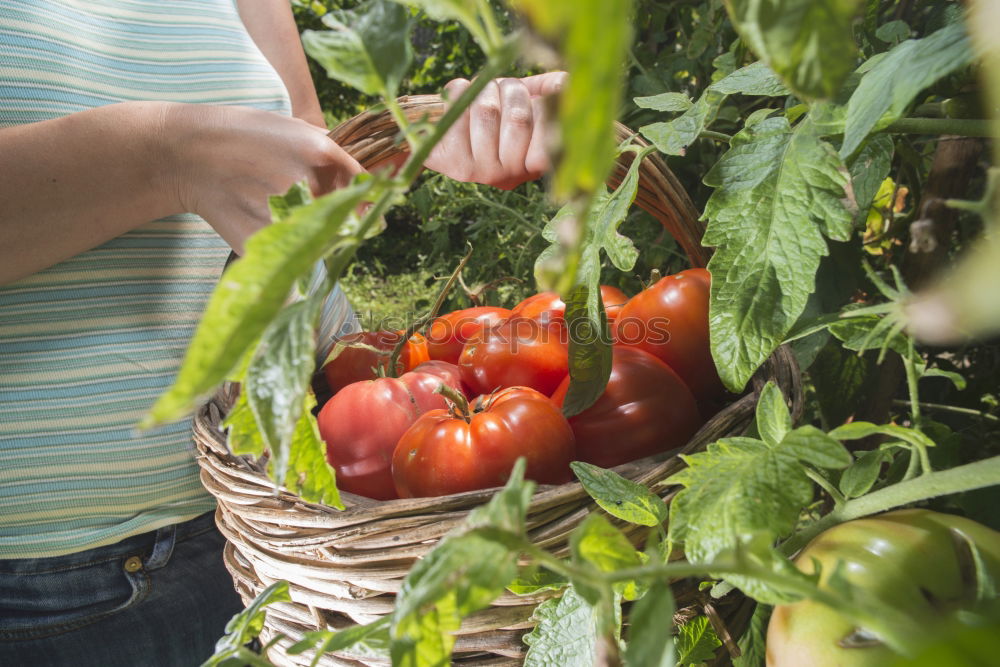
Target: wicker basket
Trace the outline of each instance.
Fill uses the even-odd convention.
[[[268,653],[275,665],[309,665],[311,654],[290,656],[284,650],[308,631],[369,623],[391,612],[395,597],[410,567],[467,516],[468,511],[490,499],[493,489],[440,497],[380,502],[344,493],[345,512],[306,502],[283,490],[277,491],[256,462],[229,454],[220,423],[237,396],[234,387],[226,386],[196,414],[194,432],[204,486],[218,499],[217,522],[227,541],[224,560],[245,603],[277,580],[288,580],[292,602],[270,606],[262,641],[285,635]],[[791,354],[783,347],[758,371],[750,391],[714,416],[680,451],[619,466],[616,472],[645,485],[668,500],[670,491],[662,481],[684,465],[676,454],[694,452],[720,437],[740,433],[752,419],[760,388],[769,379],[780,385],[797,416],[802,404],[799,371]],[[520,664],[526,650],[521,638],[532,626],[532,610],[553,592],[530,596],[503,595],[491,607],[468,618],[459,631],[453,661],[459,664]],[[703,229],[692,203],[663,161],[651,154],[641,167],[637,203],[657,218],[684,248],[694,266],[704,266],[708,256],[699,243]],[[578,482],[555,486],[539,486],[530,507],[526,525],[533,541],[559,556],[568,553],[568,535],[595,506]],[[367,112],[346,122],[330,134],[365,166],[376,165],[399,152],[396,127],[388,114]],[[688,581],[674,584],[679,610],[677,619],[707,611],[719,627],[727,627],[735,637],[745,626],[753,605],[736,593],[711,603]],[[410,118],[439,117],[443,107],[439,96],[413,96],[399,100]],[[347,655],[329,654],[320,659],[322,665],[378,664]],[[620,164],[610,182],[616,185],[629,165]],[[639,539],[638,526],[621,525],[626,534]],[[617,125],[619,140],[633,135],[625,126]],[[720,649],[718,663],[728,662],[729,652]]]

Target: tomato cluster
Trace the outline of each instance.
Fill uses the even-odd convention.
[[[565,318],[565,304],[556,293],[544,292],[528,298],[512,309],[475,307],[441,315],[403,345],[394,369],[389,369],[391,352],[403,333],[387,331],[361,333],[344,340],[322,371],[333,394],[318,414],[319,427],[342,490],[377,499],[435,496],[503,485],[518,457],[527,459],[526,476],[540,483],[559,484],[572,480],[570,462],[576,459],[608,468],[684,445],[703,422],[703,414],[724,394],[710,354],[707,331],[709,274],[704,269],[693,269],[664,278],[631,298],[614,287],[602,286],[601,295],[613,335],[612,370],[606,390],[591,407],[567,419],[561,412],[569,386],[569,333]]]

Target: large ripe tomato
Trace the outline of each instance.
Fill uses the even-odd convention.
[[[384,501],[396,497],[391,471],[392,454],[402,434],[422,415],[429,411],[448,407],[443,396],[434,392],[443,383],[461,392],[459,384],[434,374],[414,371],[395,378],[381,378],[353,383],[343,388],[324,404],[317,418],[320,433],[326,443],[327,459],[336,471],[337,484],[341,490]]]
[[[709,401],[723,395],[724,389],[711,356],[708,323],[710,275],[707,270],[698,268],[684,271],[665,277],[630,299],[617,318],[615,334],[617,344],[636,347],[651,353],[667,363],[687,384],[698,401]]]
[[[543,292],[527,298],[518,304],[511,310],[510,317],[535,319],[564,320],[565,304],[558,294],[554,292]],[[629,298],[624,292],[613,286],[602,285],[600,288],[601,296],[609,321],[614,321]]]
[[[542,320],[513,318],[490,329],[485,329],[466,343],[458,363],[463,381],[470,390],[470,395],[487,394],[498,389],[519,386],[529,387],[549,396],[568,373],[568,331],[563,320],[546,322]]]
[[[483,306],[454,311],[436,318],[427,330],[427,342],[430,358],[456,364],[462,351],[465,342],[485,328],[489,328],[509,318],[512,313],[509,309]]]
[[[819,586],[824,587],[839,560],[842,564],[841,573],[848,581],[876,599],[906,615],[930,634],[973,604],[975,597],[974,583],[968,579],[969,568],[964,568],[957,535],[962,535],[976,545],[989,575],[996,582],[1000,576],[1000,533],[965,518],[921,509],[895,511],[838,525],[817,536],[796,558],[796,566],[808,573],[813,573],[817,563],[822,569]],[[776,606],[770,621],[766,641],[767,664],[772,667],[826,666],[859,667],[880,667],[894,663],[896,654],[829,607],[807,600],[795,604]]]
[[[378,377],[373,368],[388,365],[393,348],[399,341],[404,332],[392,331],[377,331],[375,332],[362,332],[344,337],[336,344],[340,350],[338,355],[324,366],[323,371],[331,392],[335,393],[349,384]],[[421,334],[415,333],[403,347],[397,365],[395,376],[412,370],[419,364],[430,360],[427,343]],[[382,352],[376,352],[368,348],[374,348]]]
[[[517,459],[522,456],[527,459],[525,476],[540,483],[561,484],[571,480],[569,464],[574,458],[573,433],[561,412],[547,397],[529,388],[515,387],[487,396],[481,396],[468,407],[455,406],[451,409],[430,411],[415,422],[401,437],[393,455],[392,472],[399,497],[430,497],[499,486],[505,483]]]
[[[651,354],[635,348],[614,347],[611,377],[604,392],[593,405],[568,420],[576,438],[578,460],[608,468],[684,445],[702,424],[695,399],[686,385],[671,368]],[[567,376],[552,396],[553,402],[562,407],[570,382]]]

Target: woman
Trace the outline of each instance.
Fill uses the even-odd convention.
[[[169,384],[231,247],[239,253],[247,237],[269,222],[267,199],[305,178],[317,195],[344,184],[362,168],[327,136],[288,0],[0,0],[0,665],[193,665],[208,657],[227,620],[242,607],[221,560],[222,540],[212,522],[213,499],[200,487],[188,420],[141,434],[133,426]],[[492,82],[426,164],[456,178],[508,187],[538,175],[545,168],[538,98],[560,88],[561,74]],[[328,336],[349,325],[350,307],[337,289],[323,313]],[[445,88],[455,95],[470,84],[459,79]]]

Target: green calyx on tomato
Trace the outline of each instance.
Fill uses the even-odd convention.
[[[431,497],[500,486],[505,483],[517,459],[523,456],[527,462],[525,476],[540,483],[561,484],[571,481],[572,473],[569,465],[575,455],[573,432],[558,407],[544,395],[528,387],[512,387],[478,398],[466,405],[454,401],[448,409],[432,410],[423,415],[400,437],[392,458],[392,474],[399,497]]]
[[[980,604],[976,587],[984,577],[992,581],[1000,580],[1000,533],[963,517],[911,508],[839,524],[816,537],[795,559],[796,565],[807,574],[821,568],[819,587],[826,587],[834,570],[861,592],[881,604],[905,614],[927,635],[911,638],[915,644],[931,638],[936,630]],[[897,656],[869,629],[858,626],[834,609],[811,600],[806,600],[776,607],[770,621],[766,640],[767,664],[772,667],[808,665],[854,667],[890,665]]]

